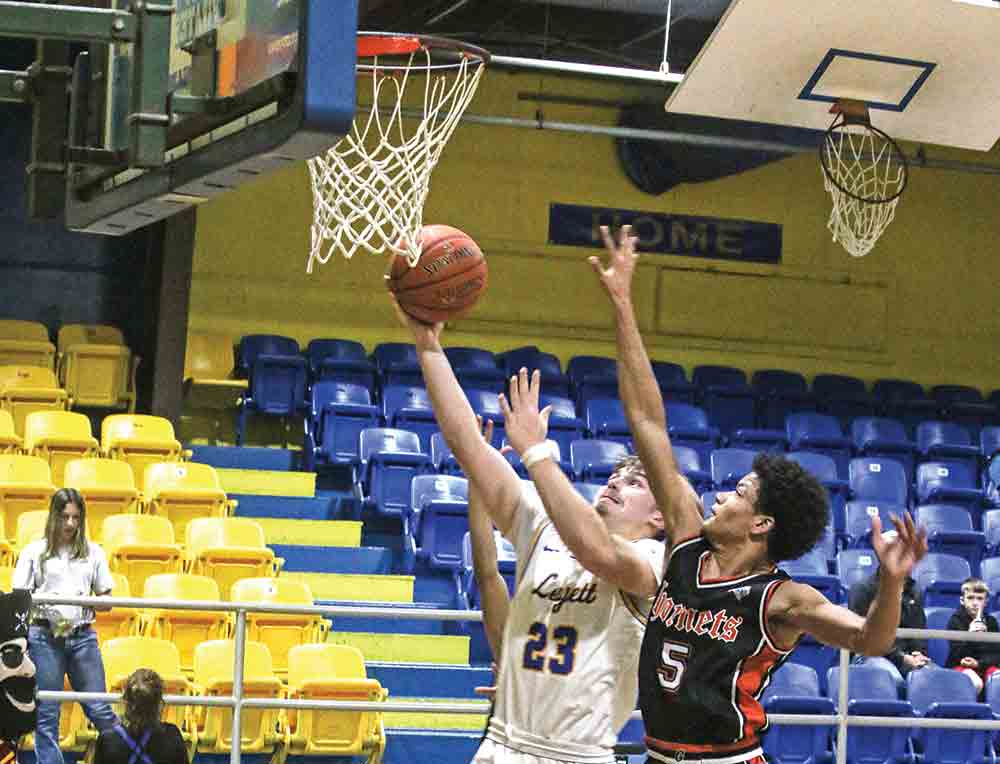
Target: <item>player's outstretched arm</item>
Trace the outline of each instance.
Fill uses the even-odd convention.
[[[628,225],[623,227],[616,242],[605,225],[601,229],[609,258],[608,267],[604,268],[599,258],[592,256],[589,260],[615,309],[619,391],[636,448],[664,518],[666,534],[673,543],[700,534],[703,518],[701,502],[690,485],[677,468],[666,427],[667,423],[662,397],[640,334],[631,298],[631,286],[638,254],[634,251],[637,241]]]
[[[900,620],[902,595],[905,582],[913,567],[927,552],[926,531],[917,527],[907,512],[903,518],[892,517],[898,537],[890,542],[881,537],[881,522],[877,516],[872,518],[872,538],[874,550],[880,559],[881,571],[877,593],[864,618],[843,607],[831,603],[813,588],[803,584],[791,583],[781,586],[774,596],[768,609],[768,617],[783,644],[790,645],[803,633],[807,633],[825,644],[870,656],[884,656],[893,649]]]
[[[493,525],[479,490],[475,483],[470,483],[469,498],[469,526],[474,576],[479,590],[485,633],[495,661],[499,660],[503,634],[509,611],[509,598],[506,583],[499,571]],[[493,431],[493,422],[487,419],[483,434],[484,442],[491,443]]]
[[[508,441],[524,460],[546,510],[563,541],[583,567],[598,577],[636,596],[645,597],[654,595],[658,588],[657,578],[648,560],[630,542],[615,534],[611,534],[595,509],[576,490],[552,457],[546,439],[549,407],[538,411],[540,374],[536,369],[530,377],[523,367],[510,381],[510,400],[501,395],[500,403],[505,419],[505,430]]]
[[[520,479],[501,454],[484,440],[477,424],[477,419],[443,351],[440,341],[443,324],[426,324],[406,315],[393,298],[393,303],[399,320],[411,331],[425,382],[438,425],[449,447],[474,488],[479,491],[484,506],[498,528],[509,537],[514,522],[521,490]]]

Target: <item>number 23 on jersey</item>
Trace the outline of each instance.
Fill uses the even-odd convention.
[[[573,671],[578,635],[576,629],[570,626],[558,626],[551,630],[551,638],[547,624],[536,622],[529,627],[529,639],[525,645],[523,657],[523,667],[534,671],[544,671],[547,667],[550,674],[567,675]],[[550,656],[550,638],[552,652]]]

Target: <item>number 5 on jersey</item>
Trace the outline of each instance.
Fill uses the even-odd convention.
[[[658,671],[658,677],[661,687],[665,690],[672,693],[677,691],[681,683],[691,651],[690,644],[670,642],[665,640],[662,647],[661,664]]]
[[[552,631],[552,640],[555,646],[555,655],[546,658],[548,643],[548,627],[540,622],[534,622],[529,629],[529,639],[525,645],[523,657],[523,667],[537,671],[544,671],[547,662],[549,672],[558,675],[567,675],[572,672],[575,658],[575,650],[578,635],[575,628],[568,626],[559,626]]]

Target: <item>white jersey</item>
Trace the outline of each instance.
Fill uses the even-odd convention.
[[[603,764],[613,762],[612,750],[618,733],[636,707],[639,650],[651,599],[641,601],[587,572],[569,551],[555,529],[532,486],[527,485],[522,494],[510,540],[517,550],[517,583],[505,627],[494,708],[486,738],[527,754],[564,761]],[[664,544],[649,538],[633,542],[648,558],[658,582],[662,579]]]

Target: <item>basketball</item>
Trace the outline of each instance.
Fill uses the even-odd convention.
[[[387,278],[387,287],[395,296],[402,310],[415,319],[429,323],[434,323],[454,320],[464,315],[474,306],[486,289],[488,281],[488,268],[483,254],[476,242],[464,232],[446,225],[427,225],[420,230],[421,256],[415,267],[410,268],[404,256],[397,256],[393,261]]]

